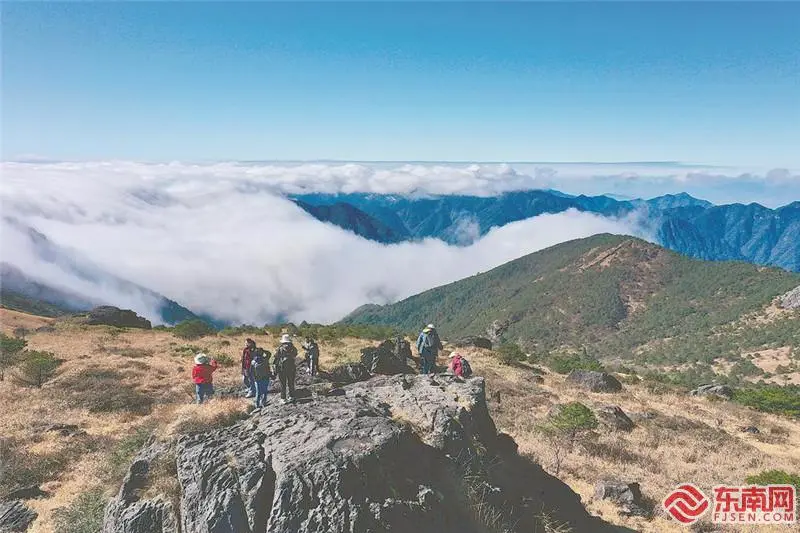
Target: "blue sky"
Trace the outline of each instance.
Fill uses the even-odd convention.
[[[225,159],[270,160],[589,161],[684,161],[717,165],[800,168],[800,3],[508,3],[371,4],[163,3],[2,3],[2,137],[4,159],[30,154],[67,159],[204,160]]]

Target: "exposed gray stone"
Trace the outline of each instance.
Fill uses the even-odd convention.
[[[639,483],[629,483],[612,480],[602,480],[595,485],[595,491],[594,495],[596,499],[612,501],[620,507],[620,514],[624,516],[633,516],[648,517],[652,515],[652,511],[643,499]]]
[[[0,533],[17,533],[27,531],[31,523],[37,518],[38,514],[29,508],[21,500],[12,500],[0,502]]]
[[[733,396],[733,389],[725,385],[704,384],[692,390],[690,394],[694,396],[715,396],[726,399],[731,399]]]
[[[779,298],[780,304],[781,307],[787,309],[800,309],[800,285],[794,289],[786,293]]]
[[[492,341],[488,338],[477,336],[468,336],[461,339],[452,342],[451,344],[455,347],[474,347],[491,350],[493,345]]]
[[[592,392],[618,392],[622,390],[622,385],[615,377],[605,372],[582,370],[574,370],[566,377],[566,382],[571,383]]]
[[[611,429],[619,431],[631,431],[634,427],[634,423],[619,406],[608,405],[610,406],[603,406],[597,410],[597,417],[603,425]]]

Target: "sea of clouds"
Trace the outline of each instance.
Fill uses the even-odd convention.
[[[2,243],[0,258],[41,282],[97,300],[128,307],[157,321],[153,297],[104,282],[102,272],[123,278],[176,301],[194,311],[237,323],[261,324],[280,318],[326,322],[337,320],[363,303],[388,303],[491,268],[518,257],[564,241],[605,232],[648,237],[634,218],[614,219],[574,211],[540,216],[494,229],[468,247],[455,247],[436,240],[388,245],[368,241],[332,225],[321,223],[287,200],[285,194],[313,192],[362,192],[423,195],[464,194],[493,195],[512,190],[555,188],[579,193],[612,178],[596,177],[593,181],[580,166],[560,170],[542,166],[523,171],[511,165],[335,164],[218,163],[208,164],[111,162],[2,162]],[[24,228],[33,228],[57,247],[59,258],[44,258]],[[645,169],[628,166],[626,174],[606,184],[637,182]],[[63,265],[91,265],[94,274],[89,281]],[[796,185],[796,177],[775,174],[758,178]],[[466,220],[464,231],[476,231]],[[624,191],[636,193],[633,185]]]

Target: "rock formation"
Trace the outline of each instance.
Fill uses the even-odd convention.
[[[486,531],[481,519],[487,509],[496,510],[508,532],[543,531],[539,518],[544,513],[578,531],[600,533],[612,530],[608,524],[588,515],[574,491],[518,454],[512,438],[498,434],[487,409],[483,378],[460,380],[452,376],[385,375],[342,387],[338,396],[318,396],[291,406],[273,402],[230,427],[180,437],[170,450],[155,442],[137,456],[117,497],[109,503],[102,533],[244,533],[332,532],[373,533],[388,531],[429,533]],[[179,509],[163,498],[144,499],[154,457],[172,454],[180,484]]]
[[[573,370],[566,378],[566,383],[571,383],[592,392],[618,392],[622,390],[622,385],[615,377],[605,372],[590,371],[584,370]]]
[[[151,329],[151,323],[146,319],[137,315],[134,311],[121,309],[111,306],[101,306],[93,309],[85,315],[84,322],[88,325],[106,325],[118,327],[123,327],[145,329]]]
[[[787,309],[800,309],[800,285],[794,289],[782,295],[779,299],[781,307]]]
[[[27,531],[28,527],[37,517],[37,513],[30,509],[21,500],[11,500],[7,501],[0,501],[0,533],[14,533]]]

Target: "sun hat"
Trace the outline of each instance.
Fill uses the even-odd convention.
[[[281,337],[281,344],[290,343],[292,342],[289,334],[283,334]]]
[[[457,352],[451,352],[448,357],[450,358],[454,358],[456,356],[461,354]]]
[[[208,364],[209,360],[208,356],[203,353],[199,353],[195,356],[194,360],[195,364]]]
[[[435,326],[433,324],[429,324],[428,323],[427,328],[431,329],[435,329]]]

